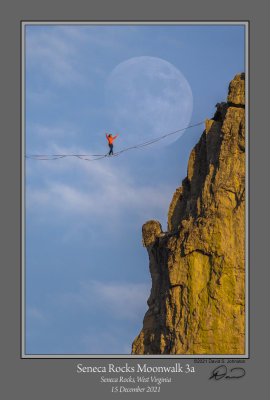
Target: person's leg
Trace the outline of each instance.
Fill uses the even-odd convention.
[[[109,145],[110,148],[109,155],[113,154],[113,146],[111,145]]]

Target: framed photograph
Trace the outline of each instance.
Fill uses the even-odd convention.
[[[248,300],[249,259],[248,254],[248,127],[249,21],[129,22],[21,21],[22,145],[22,344],[22,358],[201,358],[245,358],[249,357]]]
[[[269,226],[267,212],[269,201],[267,111],[269,56],[267,51],[269,26],[267,5],[229,0],[225,3],[161,1],[133,2],[104,0],[68,3],[60,0],[3,2],[1,9],[1,170],[1,362],[2,379],[0,398],[55,399],[72,400],[77,397],[114,399],[127,394],[141,399],[156,398],[224,399],[247,398],[256,390],[266,392],[268,321],[266,308],[269,276],[267,245]]]

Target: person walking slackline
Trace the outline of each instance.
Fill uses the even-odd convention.
[[[108,141],[108,143],[110,150],[108,154],[109,155],[113,155],[113,140],[117,138],[116,137],[119,135],[117,133],[115,137],[111,137],[113,136],[110,134],[108,136],[106,132],[106,137]]]

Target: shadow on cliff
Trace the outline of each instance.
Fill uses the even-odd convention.
[[[196,218],[200,215],[203,210],[202,193],[207,175],[208,176],[210,167],[214,169],[212,181],[213,181],[219,166],[219,157],[224,135],[222,131],[222,125],[228,109],[228,103],[219,103],[216,105],[217,110],[214,116],[211,120],[207,120],[207,125],[199,141],[192,150],[188,163],[187,176],[182,182],[182,187],[177,190],[172,213],[170,217],[170,223],[168,223],[168,231],[178,231],[181,227],[181,223],[183,220],[187,220],[191,217]]]

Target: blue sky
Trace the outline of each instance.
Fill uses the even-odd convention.
[[[26,159],[26,354],[130,354],[132,342],[141,330],[151,286],[147,252],[142,246],[141,225],[149,219],[158,219],[166,232],[168,208],[174,192],[185,176],[190,152],[204,130],[202,125],[185,131],[143,149],[127,151],[118,157],[107,158],[91,162],[72,158],[46,161]],[[119,135],[115,141],[115,152],[212,117],[217,102],[226,101],[228,85],[236,74],[244,71],[244,26],[158,26],[28,25],[25,30],[26,100],[25,154],[105,154],[108,150],[105,132]]]

